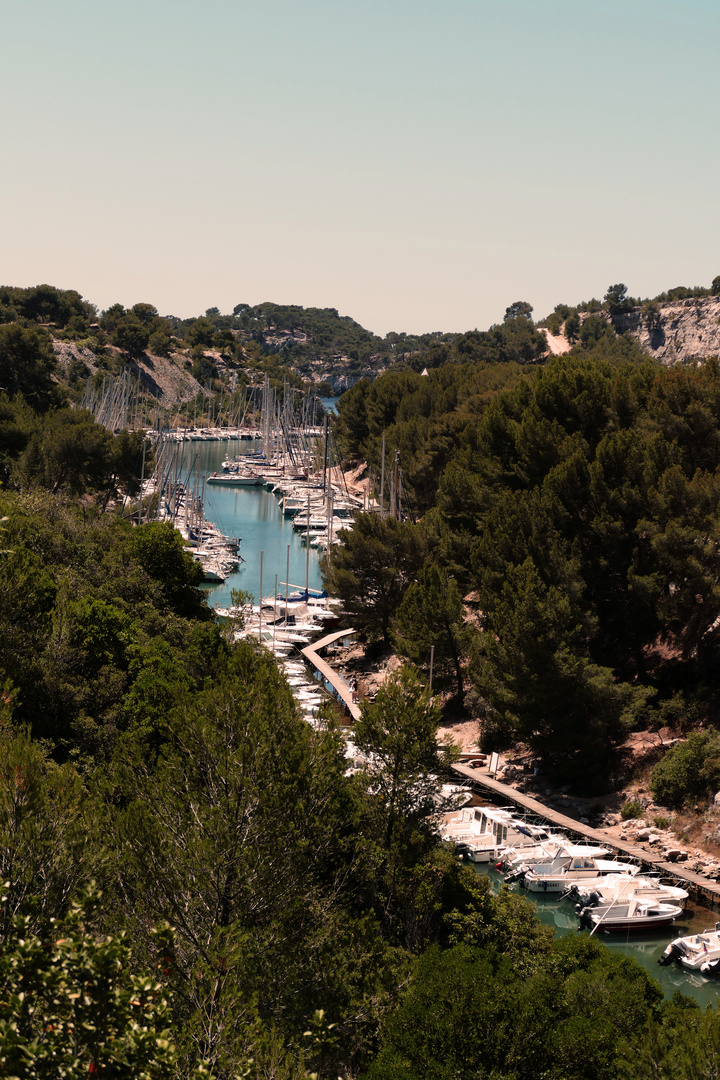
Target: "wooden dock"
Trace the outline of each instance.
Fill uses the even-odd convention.
[[[361,713],[353,698],[352,690],[344,678],[336,672],[328,662],[318,654],[319,650],[328,646],[341,639],[355,634],[354,629],[337,631],[302,649],[301,653],[332,686],[354,720],[360,719]]]
[[[451,768],[464,779],[502,799],[504,804],[512,804],[570,833],[609,847],[648,866],[654,871],[671,877],[678,882],[689,886],[698,893],[704,895],[713,904],[720,903],[720,883],[707,879],[675,863],[666,862],[640,846],[631,844],[600,829],[594,829],[491,777],[486,768],[477,769],[457,764]]]

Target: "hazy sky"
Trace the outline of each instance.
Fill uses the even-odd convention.
[[[45,282],[77,290],[100,307],[146,301],[181,317],[263,301],[334,307],[376,332],[485,329],[516,299],[529,300],[539,318],[560,302],[577,303],[624,281],[633,295],[651,295],[678,284],[708,284],[720,271],[720,2],[710,0],[255,0],[0,0],[3,62],[1,283],[26,286]]]

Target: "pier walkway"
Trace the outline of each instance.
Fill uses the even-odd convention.
[[[698,893],[702,893],[714,904],[720,903],[720,884],[684,868],[681,864],[667,862],[638,845],[629,843],[602,830],[592,828],[491,777],[486,767],[479,769],[457,764],[451,768],[464,779],[502,799],[505,804],[512,804],[575,835],[589,838],[597,843],[608,846],[651,867],[655,871],[670,876],[683,885],[688,885]]]
[[[302,649],[301,653],[316,669],[333,688],[339,698],[347,708],[354,721],[360,719],[361,713],[357,705],[353,700],[353,692],[346,680],[338,673],[332,667],[326,660],[319,655],[319,650],[328,646],[341,639],[355,634],[354,628],[335,632]]]

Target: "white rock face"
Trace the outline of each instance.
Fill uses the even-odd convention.
[[[668,366],[678,363],[701,362],[712,356],[720,356],[720,295],[674,301],[660,306],[652,313],[638,309],[618,316],[615,324],[618,331],[631,333],[652,356]],[[571,347],[563,335],[553,336],[545,329],[541,329],[548,342],[548,349],[551,354],[566,353]],[[580,312],[581,323],[590,317],[590,313]],[[609,314],[601,311],[593,314],[609,320]]]
[[[649,328],[645,316],[638,310],[623,316],[618,328],[629,331],[649,353],[666,365],[702,360],[714,355],[720,355],[720,296],[675,301],[659,307],[657,319]]]

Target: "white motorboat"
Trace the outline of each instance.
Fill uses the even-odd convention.
[[[662,966],[675,962],[687,970],[708,975],[720,974],[720,922],[717,922],[714,929],[709,929],[698,934],[678,938],[669,944],[657,962]]]
[[[256,486],[264,484],[264,479],[262,475],[249,472],[239,472],[231,472],[215,473],[208,476],[206,480],[208,484],[227,486]]]
[[[564,834],[551,834],[545,839],[536,844],[528,844],[523,847],[518,846],[505,849],[500,856],[495,868],[504,869],[508,872],[505,879],[508,883],[521,878],[530,864],[549,862],[559,857],[600,858],[610,854],[611,850],[608,846],[575,844]]]
[[[602,876],[611,873],[621,873],[631,875],[638,873],[640,868],[620,861],[584,856],[570,856],[561,854],[549,862],[543,862],[528,865],[520,879],[522,886],[531,892],[552,893],[560,894],[568,891],[570,885],[575,881]]]
[[[633,898],[671,902],[684,902],[688,897],[688,892],[683,888],[662,883],[657,878],[636,874],[610,874],[574,882],[569,887],[568,896],[578,899],[578,907],[590,905],[595,906],[621,899],[626,900]]]
[[[518,817],[512,808],[486,807],[465,808],[458,813],[447,815],[441,821],[440,830],[442,840],[455,844],[459,854],[475,862],[495,862],[508,844],[520,845],[525,842],[534,845],[550,835],[544,826],[529,824]]]
[[[628,901],[619,901],[593,908],[585,907],[579,917],[579,930],[588,929],[593,933],[599,931],[611,933],[658,929],[669,925],[682,915],[683,910],[680,905],[648,900],[632,899]]]

